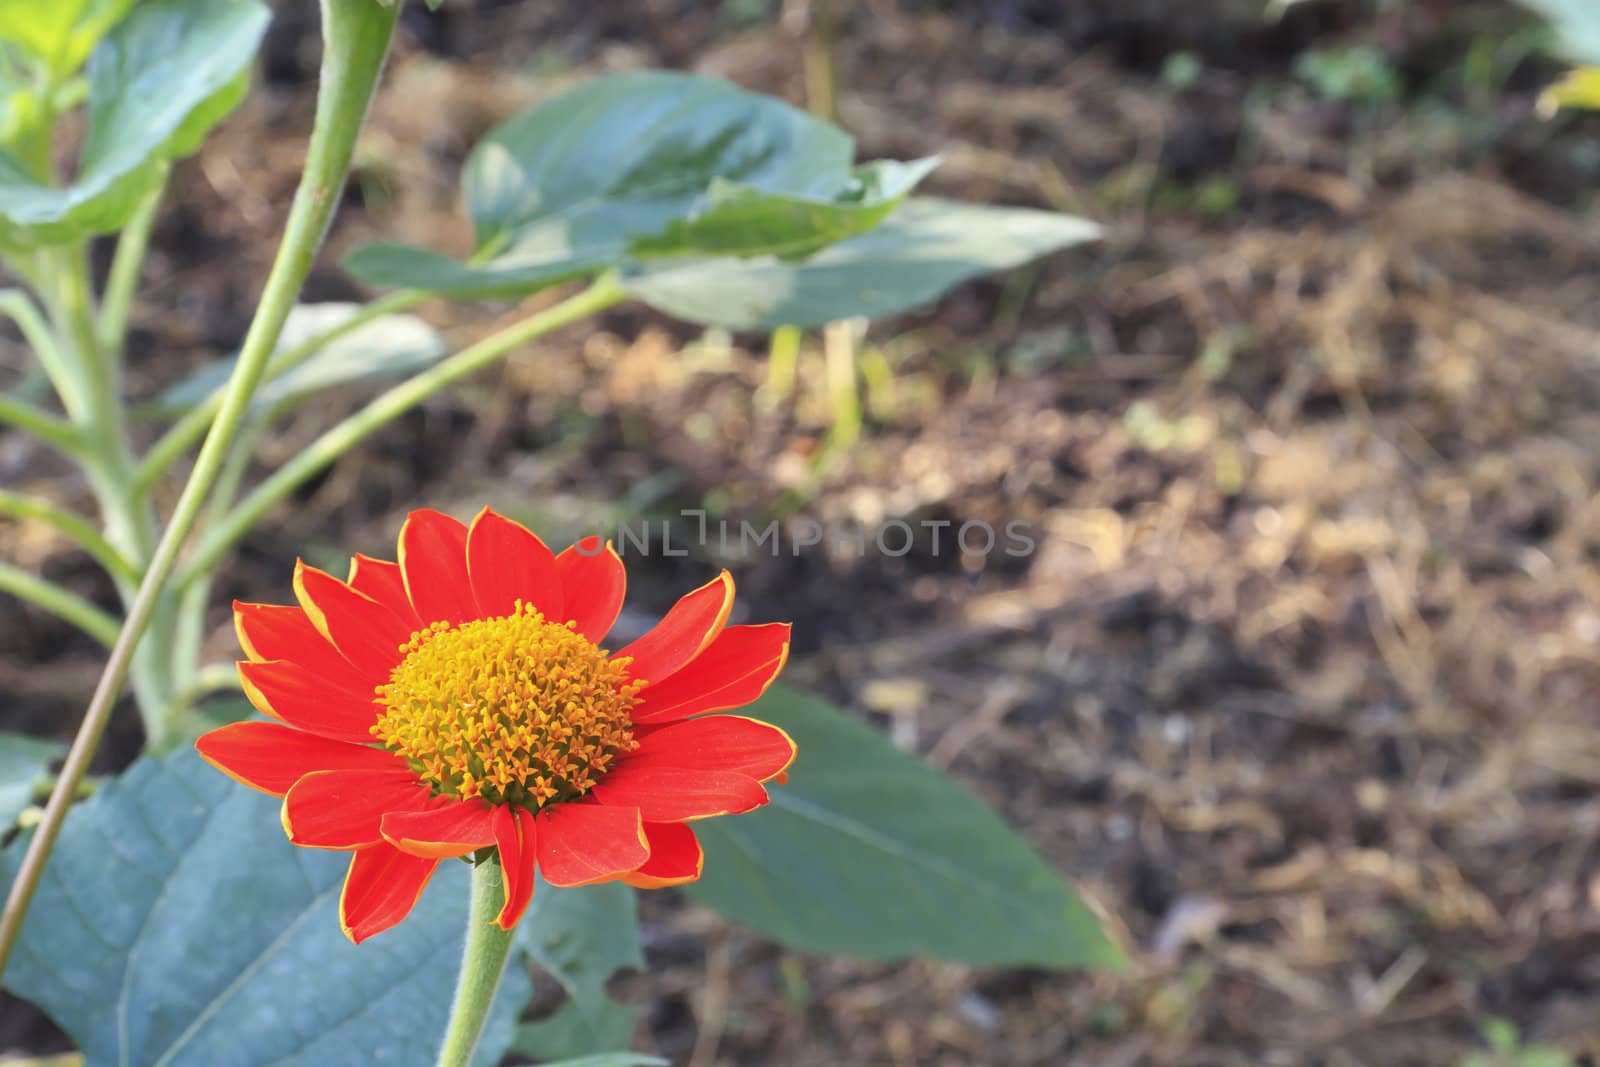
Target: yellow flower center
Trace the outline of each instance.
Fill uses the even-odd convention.
[[[626,661],[609,660],[606,652],[564,624],[549,621],[537,610],[520,602],[514,615],[453,625],[440,621],[412,635],[388,683],[375,690],[384,709],[370,732],[388,749],[402,757],[438,794],[519,805],[535,810],[548,803],[574,799],[588,792],[617,756],[635,749],[630,715],[641,684],[627,679]]]

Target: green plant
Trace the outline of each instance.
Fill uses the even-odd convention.
[[[1392,104],[1402,96],[1403,88],[1399,73],[1385,54],[1374,48],[1359,46],[1350,48],[1308,51],[1296,58],[1295,69],[1296,76],[1319,96],[1328,100],[1365,105]]]
[[[1484,1036],[1493,1051],[1472,1053],[1461,1060],[1458,1067],[1576,1067],[1576,1061],[1564,1052],[1551,1048],[1523,1044],[1516,1027],[1506,1020],[1494,1019],[1485,1023],[1483,1028]]]
[[[44,1006],[96,1064],[429,1063],[445,1027],[454,968],[422,965],[457,955],[469,900],[460,865],[448,864],[404,928],[359,951],[338,937],[339,863],[295,852],[278,832],[273,805],[229,785],[189,752],[197,700],[237,685],[232,667],[200,656],[213,580],[243,536],[300,487],[371,434],[433,395],[544,335],[631,300],[710,328],[774,330],[893,313],[932,300],[956,283],[1095,236],[1092,224],[1059,214],[946,202],[913,194],[936,160],[855,162],[852,141],[830,124],[721,81],[658,72],[599,78],[495,128],[472,152],[462,182],[476,240],[465,259],[393,243],[359,250],[345,264],[355,277],[395,291],[364,304],[297,305],[335,207],[394,32],[399,3],[322,0],[324,61],[307,161],[275,262],[238,352],[132,409],[121,384],[127,323],[168,171],[241,101],[269,13],[258,0],[20,0],[0,8],[0,259],[21,284],[0,297],[55,399],[34,390],[0,394],[0,425],[36,438],[76,463],[96,497],[98,522],[39,496],[0,492],[0,514],[47,523],[107,571],[121,603],[113,612],[14,564],[0,564],[0,590],[60,616],[111,648],[108,663],[38,824],[0,853],[9,895],[0,924],[0,974],[11,991]],[[834,709],[777,689],[758,708],[809,753],[764,810],[701,833],[707,876],[688,891],[718,911],[804,950],[1054,966],[1114,964],[1119,956],[1072,890],[976,799]],[[638,956],[630,890],[614,885],[544,893],[514,942],[472,957],[440,1063],[493,1062],[507,1048],[553,1057],[613,1048],[627,1036],[593,969]],[[334,385],[389,379],[388,388],[253,484],[254,444],[289,410]],[[494,333],[454,353],[413,309],[429,297],[521,299],[561,285],[561,298],[525,305]],[[150,751],[80,805],[80,786],[125,681]],[[0,814],[8,830],[55,750],[0,738]],[[550,968],[573,994],[570,1010],[540,1029],[516,1024],[528,996],[527,962]],[[63,172],[55,166],[67,115],[79,109],[88,130],[80,160]],[[108,277],[97,286],[88,265],[89,241],[110,234],[117,244]],[[135,419],[168,424],[147,452],[133,450]],[[345,655],[313,597],[301,619]],[[487,845],[477,855],[482,895],[502,857]],[[561,938],[616,935],[573,954]],[[192,456],[171,512],[157,507]],[[650,1062],[624,1053],[588,1065]]]

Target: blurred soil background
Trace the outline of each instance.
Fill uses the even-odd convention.
[[[819,338],[808,337],[792,394],[768,381],[765,336],[705,334],[631,307],[546,340],[413,413],[343,460],[251,538],[218,582],[214,658],[235,655],[222,606],[233,596],[283,601],[294,554],[339,566],[348,551],[387,554],[405,510],[424,503],[466,517],[487,501],[563,538],[602,518],[667,520],[689,507],[715,518],[1031,522],[1038,551],[983,561],[922,542],[904,559],[829,543],[795,554],[634,559],[628,623],[659,611],[715,561],[732,565],[751,620],[794,619],[797,645],[787,678],[849,707],[977,791],[1092,897],[1135,959],[1126,975],[1090,976],[805,958],[723,925],[670,892],[644,897],[648,969],[614,984],[644,1007],[637,1044],[689,1067],[1166,1067],[1455,1065],[1486,1048],[1482,1027],[1496,1017],[1584,1064],[1600,1063],[1600,299],[1600,121],[1536,115],[1536,95],[1559,71],[1530,17],[1500,0],[1308,0],[1264,16],[1264,0],[878,1],[836,5],[833,24],[793,2],[449,2],[436,14],[414,3],[310,301],[365,297],[335,266],[341,253],[380,236],[465,249],[456,178],[467,150],[491,124],[590,75],[649,66],[697,69],[800,104],[831,105],[866,157],[944,155],[927,189],[955,198],[1074,211],[1105,224],[1104,241],[956,291],[934,309],[870,326],[857,351],[865,424],[856,442],[840,435]],[[317,59],[313,4],[282,2],[251,100],[177,173],[134,320],[131,387],[144,395],[238,344],[299,172]],[[101,662],[96,647],[43,615],[8,603],[0,624],[5,726],[68,737]],[[90,565],[37,529],[0,531],[5,554],[114,604]],[[34,445],[0,435],[0,475],[76,504],[89,498]],[[371,391],[360,385],[317,399],[260,448],[275,465]],[[454,341],[484,333],[509,305],[423,308]],[[0,1043],[56,1047],[45,1023],[10,1002]],[[113,730],[105,770],[132,759],[140,741],[131,709]]]

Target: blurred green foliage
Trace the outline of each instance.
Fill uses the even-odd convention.
[[[1320,98],[1340,102],[1373,105],[1392,103],[1400,99],[1404,87],[1399,73],[1388,56],[1378,49],[1366,46],[1310,51],[1298,57],[1295,64],[1295,75]]]
[[[1522,1044],[1518,1030],[1514,1025],[1504,1019],[1492,1019],[1483,1025],[1484,1038],[1491,1046],[1492,1051],[1485,1053],[1473,1053],[1462,1060],[1458,1067],[1576,1067],[1576,1060],[1564,1052],[1547,1047]]]

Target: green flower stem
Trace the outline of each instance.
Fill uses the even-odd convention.
[[[85,446],[81,436],[73,425],[47,413],[28,403],[0,393],[0,425],[10,425],[35,437],[72,456],[79,456]]]
[[[224,521],[209,529],[192,553],[177,581],[180,588],[200,578],[276,504],[357,443],[447,386],[496,361],[518,347],[545,334],[598,313],[624,299],[627,293],[615,279],[607,275],[572,297],[497,332],[381,394],[368,405],[329,429],[282,467],[231,510]]]
[[[138,490],[146,493],[161,475],[200,439],[221,405],[223,389],[219,388],[184,414],[155,444],[140,463],[134,482]],[[428,294],[414,290],[403,290],[374,301],[349,318],[272,359],[263,376],[263,382],[270,381],[306,361],[332,342],[385,315],[408,310],[424,300]]]
[[[0,975],[4,970],[68,809],[99,742],[142,635],[152,620],[185,541],[245,415],[251,398],[322,241],[346,177],[356,141],[389,48],[400,6],[385,7],[370,0],[322,0],[324,46],[317,110],[304,171],[275,262],[214,423],[165,532],[155,550],[34,836],[30,841],[0,917]]]
[[[504,893],[501,862],[496,858],[477,863],[473,870],[470,908],[464,954],[451,1015],[437,1063],[438,1067],[467,1067],[477,1046],[510,954],[514,932],[501,929],[494,920],[502,906]]]
[[[259,435],[287,404],[281,401],[273,410],[261,415],[253,415],[242,429],[214,484],[200,524],[201,528],[208,529],[220,522],[231,510],[247,473]],[[204,571],[192,582],[179,588],[177,599],[177,617],[174,634],[173,670],[176,678],[185,679],[194,676],[198,668],[205,631],[205,617],[212,586],[212,574]]]
[[[81,597],[19,567],[0,561],[0,591],[32,603],[76,626],[107,647],[112,646],[118,638],[120,625],[117,619]]]
[[[125,341],[127,324],[133,300],[164,190],[164,186],[150,193],[140,205],[118,238],[96,328],[96,334],[99,346],[111,360],[119,361]]]
[[[0,489],[0,513],[18,518],[40,520],[50,525],[85,551],[115,579],[130,588],[137,587],[139,575],[131,563],[114,547],[101,536],[91,523],[75,513],[57,506],[41,498]]]
[[[72,419],[81,421],[87,416],[85,389],[79,371],[69,363],[64,352],[57,344],[48,324],[36,305],[22,290],[0,290],[0,311],[15,323],[60,397],[64,408]]]

